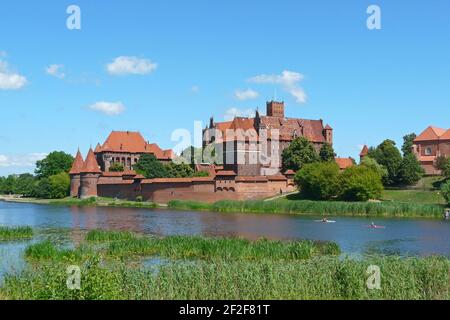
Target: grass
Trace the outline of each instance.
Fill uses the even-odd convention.
[[[96,206],[119,207],[145,208],[157,208],[158,206],[157,204],[152,202],[130,201],[110,198],[104,197],[92,197],[85,199],[69,198],[54,200],[49,200],[47,204],[58,205],[81,206]]]
[[[218,212],[245,213],[297,214],[321,215],[325,216],[340,215],[378,217],[422,217],[441,218],[444,210],[444,206],[433,204],[427,204],[403,202],[357,202],[323,201],[296,200],[283,199],[283,200],[264,201],[260,200],[248,201],[220,201],[213,204],[208,204],[189,201],[182,201],[178,200],[169,202],[168,206],[172,209],[191,210],[206,210]]]
[[[13,228],[7,227],[0,227],[0,241],[9,241],[14,240],[31,239],[33,236],[33,231],[31,227],[17,227]]]
[[[446,201],[441,194],[440,191],[434,190],[435,191],[429,190],[385,190],[382,195],[382,199],[386,201],[407,202],[421,204],[428,204],[445,205]]]
[[[138,256],[145,257],[156,255],[176,260],[184,259],[212,260],[216,259],[233,260],[297,260],[308,259],[314,256],[331,255],[340,255],[340,247],[335,242],[318,242],[306,240],[300,241],[287,241],[287,242],[268,240],[251,241],[242,239],[228,238],[209,238],[185,236],[177,236],[160,238],[140,236],[129,232],[105,231],[94,230],[89,232],[86,236],[88,243],[73,249],[61,249],[48,241],[30,245],[25,252],[26,258],[36,261],[81,261],[93,256],[97,251],[90,244],[94,243],[105,242],[105,246],[100,246],[99,252],[107,259],[121,258],[119,259],[130,258]]]
[[[274,260],[295,260],[308,259],[314,256],[327,255],[336,255],[340,254],[340,250],[337,244],[330,242],[298,241],[286,242],[267,240],[250,241],[241,239],[189,237],[174,236],[160,239],[156,238],[145,238],[122,241],[111,242],[107,250],[108,255],[119,257],[136,255],[141,256],[157,255],[173,259],[195,259],[212,260],[216,259],[235,260],[253,260],[255,261],[263,259]]]
[[[298,262],[262,261],[258,262],[234,260],[230,261],[218,260],[207,263],[181,264],[171,264],[160,266],[157,273],[131,268],[122,264],[106,267],[96,259],[88,260],[81,266],[81,290],[69,290],[66,285],[67,276],[65,264],[46,264],[33,271],[26,271],[18,275],[7,276],[0,290],[0,295],[9,299],[108,300],[120,299],[137,300],[181,299],[194,300],[218,299],[231,300],[313,299],[449,299],[449,260],[442,258],[410,258],[406,259],[383,257],[368,258],[362,261],[329,257],[319,257]],[[366,284],[368,276],[366,272],[369,265],[378,265],[381,271],[381,290],[369,290]]]

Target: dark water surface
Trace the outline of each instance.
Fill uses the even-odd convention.
[[[74,232],[74,239],[78,230],[87,229],[127,230],[162,236],[167,235],[194,235],[239,237],[254,239],[263,237],[271,239],[297,239],[330,240],[337,242],[346,255],[374,254],[425,255],[438,254],[450,257],[450,222],[441,220],[380,218],[374,221],[378,225],[384,225],[386,229],[370,229],[366,227],[373,220],[359,217],[328,217],[338,222],[331,224],[318,223],[313,220],[321,218],[290,215],[211,213],[203,212],[96,207],[71,207],[0,202],[0,226],[31,226],[37,228],[71,228]],[[4,261],[8,247],[20,246],[24,244],[0,243],[0,259]]]

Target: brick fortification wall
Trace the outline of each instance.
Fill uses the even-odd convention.
[[[176,179],[161,179],[136,181],[132,180],[124,180],[120,181],[116,179],[101,177],[97,188],[98,196],[134,200],[141,195],[144,201],[152,201],[158,203],[166,203],[172,200],[188,200],[206,202],[211,203],[222,200],[245,200],[262,199],[279,194],[295,190],[291,180],[283,179],[270,180],[265,177],[247,177],[226,182],[213,180],[214,179]]]

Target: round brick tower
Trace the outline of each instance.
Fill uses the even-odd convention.
[[[69,173],[70,177],[70,196],[73,197],[78,197],[79,195],[80,183],[80,174],[84,166],[84,162],[81,154],[79,150],[78,150],[71,169]]]
[[[97,192],[97,186],[99,178],[101,174],[101,171],[92,148],[90,148],[82,169],[80,173],[80,190],[79,197],[82,199],[93,197],[97,197],[98,193]]]

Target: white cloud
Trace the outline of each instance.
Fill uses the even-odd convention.
[[[157,68],[157,64],[147,59],[144,59],[131,56],[122,56],[115,58],[113,62],[107,65],[107,70],[109,74],[114,75],[126,75],[131,74],[140,75],[149,74]]]
[[[98,102],[91,105],[88,107],[92,110],[98,111],[110,116],[118,115],[124,112],[125,110],[125,106],[120,102],[107,102],[101,101],[103,102]]]
[[[20,89],[27,84],[27,79],[23,76],[10,70],[7,62],[0,59],[0,90],[16,90]]]
[[[300,82],[304,79],[303,75],[297,72],[289,71],[285,70],[279,75],[265,75],[267,74],[258,75],[249,79],[248,78],[248,82],[254,83],[265,84],[276,84],[281,85],[282,88],[294,97],[297,103],[305,103],[307,99],[307,96],[303,89],[299,86],[299,82]]]
[[[196,85],[195,85],[191,87],[190,91],[193,93],[198,93],[200,91],[200,87]]]
[[[6,58],[7,56],[7,52],[5,51],[0,51],[0,57],[2,58]]]
[[[254,99],[258,98],[259,94],[258,92],[251,89],[246,89],[248,90],[236,90],[234,94],[234,97],[239,100],[243,101],[245,100]]]
[[[20,155],[13,155],[11,156],[0,154],[0,167],[34,167],[36,162],[36,161],[44,159],[47,155],[47,153],[30,153],[32,154]]]
[[[227,110],[226,111],[224,117],[225,121],[230,121],[234,119],[236,117],[254,117],[255,115],[255,110],[251,109],[242,110],[237,108],[234,108],[234,107]]]
[[[62,70],[64,67],[64,65],[60,64],[53,64],[45,68],[46,74],[47,74],[55,77],[61,79],[65,78],[65,74]]]

